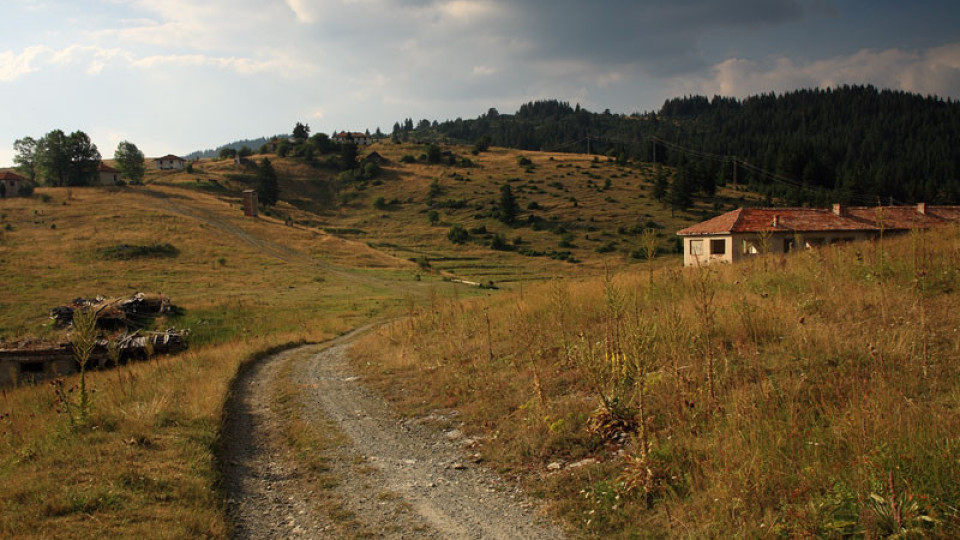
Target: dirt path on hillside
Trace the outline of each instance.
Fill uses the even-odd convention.
[[[314,264],[330,270],[328,266],[313,258],[289,247],[257,236],[232,223],[227,219],[215,213],[190,204],[188,198],[144,187],[139,191],[162,202],[167,210],[175,214],[202,222],[224,233],[242,240],[262,252],[286,262],[291,263]]]
[[[422,419],[401,420],[386,402],[365,388],[351,370],[344,354],[350,339],[342,338],[330,344],[306,346],[279,353],[258,363],[240,378],[226,416],[223,452],[227,510],[236,538],[332,538],[366,536],[378,538],[549,539],[563,538],[563,533],[543,517],[517,486],[511,485],[480,465],[456,427],[455,416],[435,414]],[[333,448],[322,451],[328,468],[320,478],[299,463],[281,435],[281,421],[272,406],[274,385],[285,382],[279,378],[286,377],[300,389],[300,417],[318,430],[334,428],[344,436]]]

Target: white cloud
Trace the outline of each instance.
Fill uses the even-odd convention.
[[[315,3],[310,0],[287,0],[287,4],[296,17],[299,22],[308,24],[316,22],[318,15]]]
[[[81,65],[89,75],[98,75],[108,66],[126,66],[149,70],[165,66],[208,67],[231,71],[243,75],[247,75],[265,72],[274,72],[281,75],[298,76],[310,71],[309,67],[302,64],[291,58],[279,56],[263,60],[233,56],[214,56],[202,54],[157,54],[139,57],[132,52],[114,48],[103,48],[98,46],[74,44],[57,50],[42,46],[29,47],[19,54],[8,51],[0,53],[0,81],[11,81],[46,67],[63,67],[71,65]]]
[[[500,10],[500,6],[492,2],[480,0],[453,0],[451,1],[443,2],[439,5],[439,9],[446,17],[465,22],[475,22],[479,19],[496,14]]]
[[[16,54],[12,51],[6,51],[0,52],[0,82],[7,81],[12,81],[38,70],[33,64],[37,57],[49,50],[45,46],[35,46],[24,49],[20,54]]]
[[[960,96],[960,42],[919,51],[909,51],[898,48],[882,50],[863,49],[853,54],[805,62],[782,56],[772,56],[762,60],[730,58],[714,66],[708,76],[674,81],[673,86],[678,94],[696,93],[708,95],[715,94],[740,97],[766,92],[783,92],[798,88],[821,87],[833,87],[845,84],[871,84],[878,87],[895,89],[924,94],[936,94],[942,96]]]

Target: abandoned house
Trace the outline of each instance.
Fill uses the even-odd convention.
[[[332,140],[338,143],[347,143],[351,142],[358,145],[369,145],[373,143],[372,138],[369,134],[357,132],[340,132],[333,135]]]
[[[373,151],[362,159],[360,162],[364,164],[369,163],[374,163],[378,165],[382,165],[390,161],[377,152]]]
[[[121,177],[119,171],[101,162],[98,171],[98,185],[111,186],[119,185],[121,181]]]
[[[19,195],[26,179],[12,172],[0,172],[0,198],[15,197]]]
[[[185,168],[186,164],[186,160],[177,156],[171,154],[160,158],[155,159],[156,167],[161,170],[180,170]]]
[[[882,232],[902,232],[914,229],[925,229],[949,223],[960,223],[960,206],[934,206],[921,203],[911,206],[850,207],[835,203],[831,209],[809,208],[740,208],[678,231],[677,235],[683,239],[684,266],[693,266],[719,262],[732,263],[761,253],[784,254],[800,247],[807,248],[873,238]]]

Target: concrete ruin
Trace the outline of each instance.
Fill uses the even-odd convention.
[[[138,359],[144,359],[156,354],[174,354],[186,349],[189,331],[173,329],[157,332],[144,330],[156,317],[178,311],[164,295],[137,293],[128,298],[76,298],[70,304],[54,307],[49,314],[56,327],[71,327],[75,309],[94,309],[97,316],[97,327],[100,333],[86,369],[96,370]],[[70,339],[54,341],[24,341],[14,344],[0,344],[0,387],[18,386],[78,372],[79,368]],[[113,355],[110,350],[111,344],[116,347]]]

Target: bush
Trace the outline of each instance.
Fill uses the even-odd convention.
[[[106,259],[125,260],[144,258],[156,258],[175,257],[179,255],[179,249],[168,243],[161,244],[137,245],[123,244],[119,244],[100,249],[99,253],[101,257]]]
[[[524,156],[518,156],[517,161],[518,165],[524,167],[533,166],[532,161],[528,158]]]
[[[508,243],[506,238],[500,234],[495,234],[491,240],[490,247],[495,250],[503,251],[507,251],[511,249],[511,247]]]
[[[469,234],[463,226],[459,224],[454,224],[450,229],[448,233],[448,238],[452,243],[457,244],[462,244],[466,242],[469,238]]]
[[[604,244],[596,248],[596,253],[606,253],[615,252],[617,244],[613,241],[609,241]]]
[[[413,155],[407,154],[400,158],[400,162],[403,163],[415,163],[417,162],[416,158]]]
[[[378,210],[383,210],[387,208],[388,204],[385,198],[381,196],[375,199],[373,203],[373,207]]]

